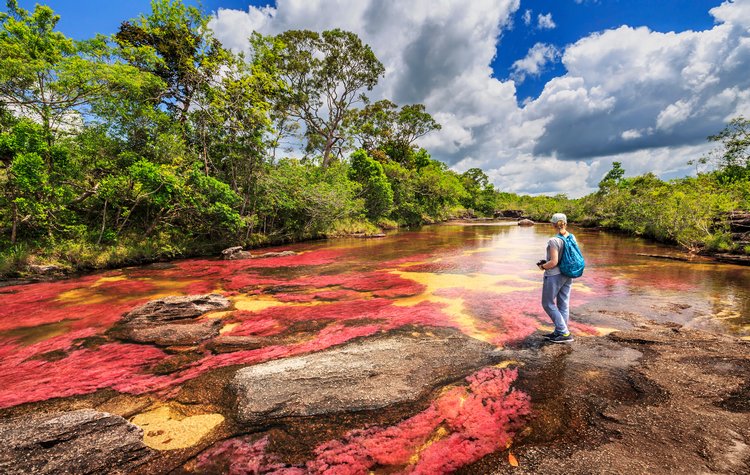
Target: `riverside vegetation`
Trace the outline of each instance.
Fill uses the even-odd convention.
[[[0,18],[0,276],[19,275],[30,264],[54,264],[73,271],[213,252],[229,245],[257,246],[262,244],[355,233],[374,233],[384,228],[419,225],[462,216],[490,216],[498,209],[521,209],[532,218],[543,219],[553,211],[565,211],[573,221],[614,228],[678,244],[689,250],[718,250],[750,253],[750,247],[732,239],[726,215],[731,210],[750,210],[749,121],[739,117],[712,139],[720,145],[715,154],[699,162],[709,168],[696,176],[665,182],[650,174],[626,179],[619,163],[602,179],[597,192],[583,198],[521,196],[496,190],[483,170],[475,168],[457,174],[416,144],[417,139],[441,127],[420,104],[398,105],[388,100],[373,102],[365,95],[384,73],[384,66],[355,34],[344,31],[288,31],[270,38],[255,34],[249,40],[247,55],[227,50],[211,35],[206,14],[177,0],[154,0],[151,13],[123,22],[116,34],[76,42],[55,29],[59,18],[49,7],[37,5],[32,13],[10,0]]]

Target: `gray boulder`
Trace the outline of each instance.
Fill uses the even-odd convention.
[[[533,226],[535,225],[534,221],[527,219],[521,219],[518,223],[519,226]]]
[[[225,310],[230,307],[230,301],[226,298],[219,294],[208,294],[177,297],[169,297],[148,302],[126,314],[119,323],[112,328],[108,333],[116,338],[139,343],[150,343],[162,346],[186,346],[195,345],[207,339],[217,336],[222,325],[221,320],[199,320],[198,317],[208,312]]]
[[[60,413],[28,416],[7,420],[0,424],[0,474],[65,474],[128,473],[151,458],[154,452],[143,444],[142,430],[119,416],[88,409]]]
[[[253,426],[272,424],[274,419],[292,416],[309,416],[385,408],[396,404],[418,401],[438,386],[462,378],[476,369],[492,363],[497,357],[493,345],[468,337],[457,331],[444,329],[430,329],[429,333],[394,332],[386,335],[362,340],[312,354],[267,362],[238,370],[229,386],[238,421]]]

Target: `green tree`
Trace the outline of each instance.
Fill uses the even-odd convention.
[[[625,171],[622,167],[621,162],[613,161],[612,167],[598,184],[600,190],[604,190],[620,183],[624,175]]]
[[[0,13],[0,101],[15,112],[39,121],[43,127],[46,142],[51,146],[56,134],[63,132],[75,132],[81,128],[86,108],[106,96],[114,89],[120,88],[138,74],[136,70],[118,62],[112,62],[110,51],[103,36],[86,41],[75,41],[54,30],[59,19],[49,7],[37,5],[32,13],[20,8],[16,0],[7,0],[8,13]]]
[[[466,196],[462,202],[465,207],[479,212],[485,215],[493,215],[496,207],[496,195],[494,187],[489,181],[489,177],[479,168],[472,168],[461,174],[461,182],[466,192]]]
[[[365,151],[360,149],[356,151],[351,155],[350,162],[349,178],[361,184],[362,188],[362,195],[365,200],[365,206],[368,218],[375,220],[380,217],[385,216],[390,212],[393,206],[393,191],[385,173],[382,165],[370,157]]]
[[[360,110],[353,110],[347,119],[346,124],[352,135],[359,143],[361,147],[368,151],[379,149],[383,150],[387,148],[401,150],[401,156],[406,155],[416,140],[430,132],[441,128],[440,124],[435,121],[430,114],[425,111],[425,106],[421,104],[405,105],[400,108],[394,103],[388,100],[381,100],[371,104],[367,100],[364,108]]]
[[[356,34],[338,29],[321,32],[293,30],[282,33],[277,37],[286,47],[278,56],[278,69],[287,87],[280,103],[280,108],[291,117],[304,122],[308,153],[321,152],[323,167],[327,167],[334,155],[341,155],[348,138],[342,133],[344,120],[353,105],[362,100],[361,89],[371,90],[384,72],[384,67],[371,50]]]
[[[740,116],[731,120],[727,126],[719,133],[708,137],[710,141],[720,143],[718,147],[708,155],[698,160],[702,164],[712,163],[716,168],[717,178],[723,183],[732,183],[750,179],[750,120]]]
[[[207,24],[210,18],[195,7],[187,6],[180,0],[152,0],[152,13],[133,20],[123,22],[114,38],[119,46],[119,54],[131,64],[160,78],[163,82],[164,88],[154,100],[158,105],[163,105],[180,124],[184,124],[188,119],[190,109],[199,91],[213,80],[229,54],[213,36]]]

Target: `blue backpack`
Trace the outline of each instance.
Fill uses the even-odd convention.
[[[581,252],[573,235],[569,233],[567,237],[558,234],[557,237],[563,240],[564,244],[558,263],[561,273],[566,276],[574,278],[582,276],[585,266],[585,262]]]

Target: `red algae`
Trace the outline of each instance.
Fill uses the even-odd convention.
[[[315,458],[300,466],[285,466],[279,457],[267,452],[269,436],[253,441],[246,437],[220,442],[199,455],[196,468],[201,471],[216,469],[234,474],[319,474],[354,475],[385,467],[389,473],[418,474],[441,474],[450,473],[491,453],[506,448],[516,433],[524,426],[531,410],[529,399],[525,393],[510,388],[517,376],[517,371],[485,368],[467,378],[468,387],[457,387],[444,392],[425,410],[393,426],[351,431],[341,439],[326,442],[315,448]]]
[[[46,361],[42,359],[30,359],[46,349],[53,350],[56,346],[52,340],[44,344],[25,348],[12,345],[0,345],[0,357],[2,361],[2,370],[0,370],[0,407],[4,408],[24,403],[44,400],[56,397],[62,397],[90,393],[102,388],[111,387],[115,389],[127,388],[133,381],[141,377],[143,368],[167,356],[160,350],[150,346],[126,344],[104,344],[95,349],[74,349],[65,358],[54,361]],[[77,337],[90,336],[86,331],[77,333]]]

